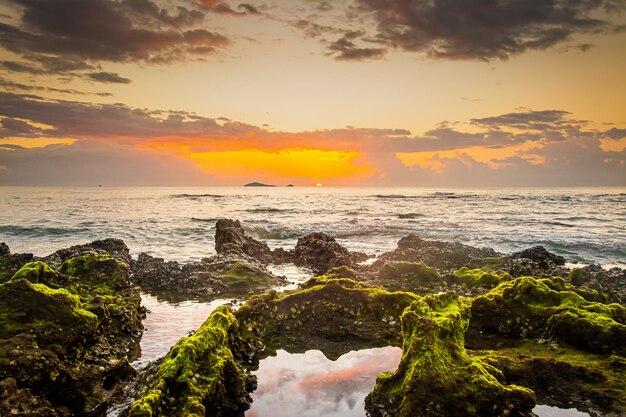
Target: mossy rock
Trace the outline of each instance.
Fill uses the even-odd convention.
[[[421,262],[386,262],[377,274],[377,283],[391,291],[411,291],[419,294],[430,292],[434,289],[445,287],[446,284],[437,271]]]
[[[518,386],[504,384],[502,373],[479,359],[469,357],[464,347],[464,334],[469,322],[469,308],[453,293],[427,296],[413,303],[402,315],[403,354],[398,370],[394,373],[387,372],[379,375],[375,386],[366,399],[366,408],[372,417],[393,415],[399,417],[420,416],[527,416],[535,404],[532,390]]]
[[[34,284],[23,278],[14,278],[10,281],[0,285],[0,334],[4,338],[23,332],[34,332],[38,335],[40,343],[46,345],[61,345],[62,349],[90,336],[95,332],[98,325],[98,319],[96,315],[83,309],[79,297],[64,289],[53,289],[43,284]]]
[[[317,276],[301,285],[299,289],[282,292],[271,291],[265,294],[251,297],[235,314],[243,325],[269,346],[268,351],[277,346],[291,352],[298,352],[313,349],[320,349],[329,359],[334,359],[355,348],[376,347],[400,344],[400,317],[404,309],[419,297],[409,292],[391,292],[346,278],[335,278],[331,276]]]
[[[215,276],[220,283],[224,285],[227,291],[250,291],[262,288],[268,288],[273,285],[277,284],[276,277],[261,269],[242,262],[234,262],[230,268],[222,275]]]
[[[251,400],[248,394],[251,388],[250,380],[235,359],[237,354],[235,340],[238,336],[238,321],[228,307],[218,307],[194,334],[178,341],[163,360],[147,393],[132,404],[128,413],[128,417],[177,416],[193,417],[242,415],[249,406]]]
[[[87,254],[66,260],[59,268],[59,272],[77,278],[81,284],[90,286],[95,289],[104,289],[108,292],[113,292],[130,286],[130,271],[128,265],[106,254]]]
[[[471,288],[481,287],[492,288],[503,282],[508,281],[513,279],[510,274],[504,271],[497,270],[489,272],[481,269],[470,269],[466,267],[463,267],[450,276],[450,283],[461,285]]]
[[[58,272],[43,262],[37,261],[27,263],[23,266],[12,276],[11,280],[25,279],[34,284],[39,283],[45,284],[52,288],[58,288],[68,281]]]
[[[502,371],[506,380],[532,389],[540,403],[565,408],[575,405],[579,410],[589,412],[593,415],[608,415],[619,416],[626,415],[626,359],[620,355],[595,354],[563,346],[557,348],[551,347],[549,343],[526,340],[513,347],[490,351],[474,351],[473,354]]]
[[[512,281],[503,283],[489,292],[474,299],[471,306],[472,311],[471,338],[483,338],[485,333],[513,339],[532,338],[553,338],[591,352],[606,353],[615,352],[624,355],[626,351],[626,308],[618,304],[606,304],[590,302],[575,292],[567,290],[562,280],[539,279],[523,277]]]
[[[468,265],[472,268],[477,268],[481,269],[485,271],[496,271],[501,270],[505,263],[506,257],[489,257],[477,259],[472,260]]]

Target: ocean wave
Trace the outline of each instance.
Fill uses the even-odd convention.
[[[35,226],[31,227],[25,226],[5,225],[0,227],[0,233],[12,236],[29,236],[34,237],[57,236],[69,236],[86,232],[90,229],[84,228],[58,227],[39,227]]]
[[[409,196],[398,194],[375,194],[377,195],[373,195],[373,197],[381,199],[406,199],[417,198],[413,196]]]
[[[565,223],[560,222],[556,221],[543,221],[542,224],[555,226],[568,227],[576,227],[576,225]]]
[[[243,210],[250,213],[272,213],[291,212],[294,210],[286,209],[282,209],[270,207],[257,207],[259,208],[254,208]]]
[[[285,240],[297,238],[303,235],[295,230],[283,227],[270,228],[266,228],[262,226],[244,226],[245,232],[255,238],[262,240]]]
[[[223,198],[226,196],[214,194],[173,194],[169,196],[172,198],[186,198],[190,199],[205,198]]]
[[[400,219],[414,219],[422,217],[425,217],[425,215],[421,213],[402,213],[397,215],[397,217]]]
[[[224,219],[220,217],[214,218],[199,218],[193,217],[192,216],[191,221],[195,222],[208,223],[215,223],[219,220]]]

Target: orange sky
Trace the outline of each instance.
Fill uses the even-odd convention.
[[[460,2],[451,6],[442,0],[400,8],[401,1],[390,0],[384,9],[374,0],[292,2],[277,0],[241,4],[232,2],[95,0],[91,2],[33,3],[11,0],[0,5],[0,147],[0,184],[45,183],[72,184],[79,165],[86,180],[102,181],[106,161],[116,160],[119,172],[135,172],[141,183],[223,185],[259,180],[309,186],[322,179],[329,185],[414,185],[459,186],[525,185],[626,185],[626,33],[617,29],[626,24],[626,15],[616,3],[585,0],[576,4],[548,2],[536,10],[535,2],[497,0],[489,11]],[[166,179],[155,166],[174,166]],[[588,30],[576,23],[588,18]],[[55,24],[62,15],[64,26]]]

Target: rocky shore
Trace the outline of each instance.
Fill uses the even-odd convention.
[[[399,240],[397,248],[370,262],[367,254],[351,252],[323,232],[302,236],[293,249],[270,249],[266,243],[247,236],[238,220],[219,220],[216,225],[215,255],[190,264],[168,261],[142,253],[133,258],[122,240],[109,239],[63,249],[41,259],[29,254],[12,254],[8,246],[0,243],[0,415],[43,416],[104,416],[109,405],[131,395],[133,402],[122,414],[132,416],[244,416],[256,383],[253,373],[261,360],[282,348],[295,353],[317,348],[331,359],[355,349],[393,345],[404,349],[398,370],[381,374],[365,402],[370,416],[531,416],[535,403],[576,407],[594,416],[626,416],[626,271],[616,268],[607,271],[596,265],[568,269],[565,259],[538,246],[507,255],[454,242],[428,241],[412,234]],[[144,310],[140,303],[140,290],[169,301],[193,300],[208,301],[223,296],[247,300],[240,308],[218,307],[195,333],[180,340],[164,358],[138,373],[129,363],[138,356]],[[294,264],[311,270],[311,278],[294,290],[278,292],[289,280],[270,272],[275,264]]]

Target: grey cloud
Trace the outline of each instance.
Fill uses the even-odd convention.
[[[505,60],[513,56],[532,50],[544,50],[559,46],[566,49],[576,48],[584,52],[593,46],[587,43],[576,42],[576,36],[582,34],[613,34],[622,30],[622,26],[613,22],[613,17],[624,11],[626,2],[622,0],[580,0],[572,1],[550,0],[495,0],[486,2],[482,0],[455,1],[443,0],[353,0],[351,5],[327,7],[328,2],[319,2],[326,7],[314,9],[327,17],[343,11],[348,20],[343,27],[358,28],[369,33],[371,37],[352,41],[349,50],[368,49],[367,43],[376,42],[379,49],[397,49],[412,52],[423,53],[434,58],[457,60]],[[381,58],[383,54],[373,54],[372,58]]]
[[[96,62],[126,62],[133,61],[156,62],[169,62],[205,54],[228,45],[229,41],[224,35],[203,30],[204,36],[187,37],[190,28],[201,22],[205,13],[176,5],[174,13],[162,8],[150,0],[88,0],[72,0],[42,1],[36,0],[9,0],[23,8],[20,26],[0,22],[0,43],[5,49],[21,55],[28,59],[44,62],[51,59],[63,64],[85,61]],[[62,65],[57,65],[57,70],[62,71]]]
[[[327,50],[328,54],[334,56],[336,60],[347,61],[359,61],[375,59],[381,59],[388,51],[384,48],[374,48],[360,47],[354,42],[365,37],[365,32],[361,31],[350,31],[345,33],[342,37],[333,42],[328,45]]]
[[[604,132],[604,135],[609,138],[616,140],[620,140],[621,139],[626,138],[626,129],[623,129],[613,128],[609,130]]]
[[[132,80],[127,78],[122,77],[116,73],[108,72],[96,72],[92,73],[85,74],[91,80],[103,83],[109,83],[128,84],[132,82]]]
[[[66,94],[85,96],[95,96],[106,97],[113,95],[111,93],[103,92],[94,92],[94,93],[76,90],[74,89],[63,89],[51,87],[47,87],[38,85],[28,85],[21,83],[12,82],[4,79],[0,79],[0,86],[7,90],[14,91],[29,91],[46,92]],[[26,99],[28,97],[23,95],[22,97]]]

